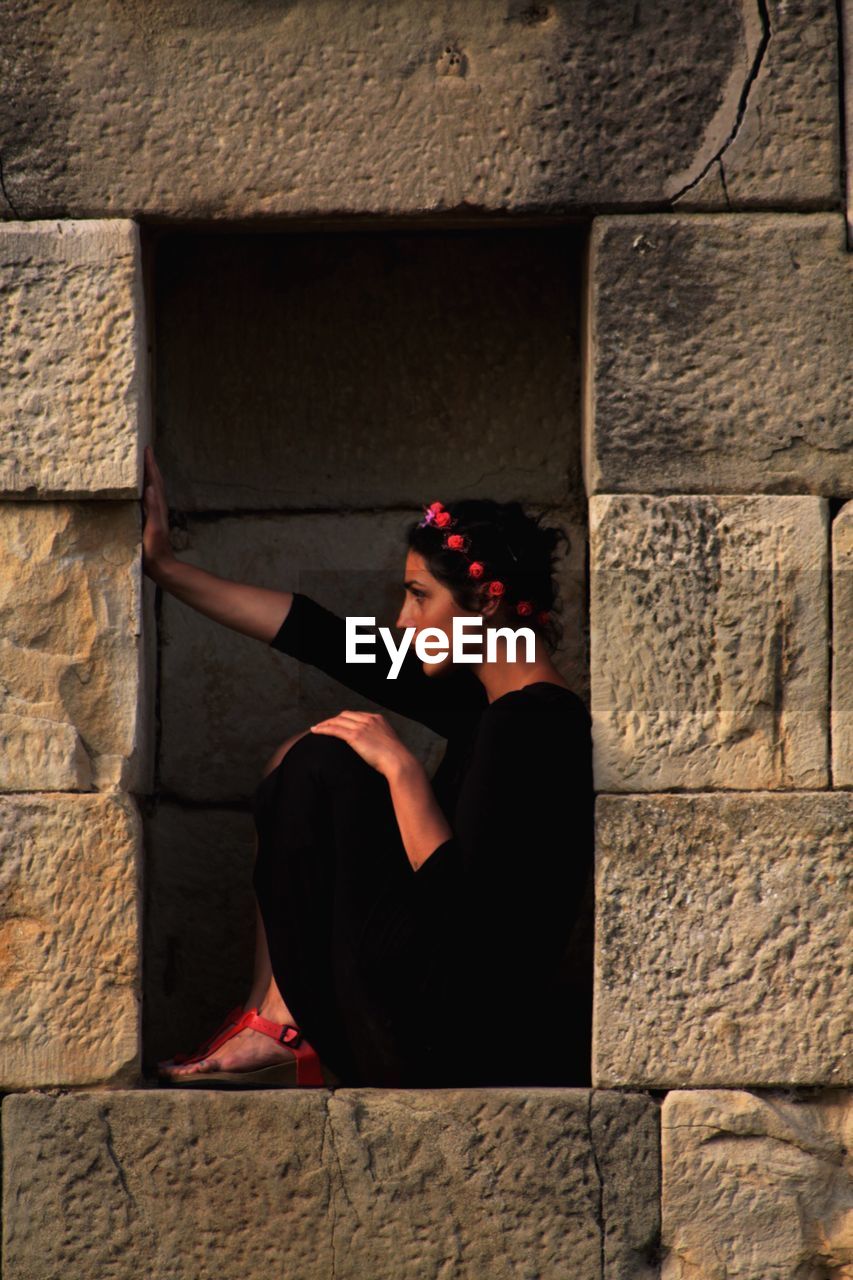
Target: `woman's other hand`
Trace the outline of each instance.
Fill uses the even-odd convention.
[[[144,453],[144,482],[143,505],[145,520],[142,536],[143,558],[143,571],[156,582],[160,576],[162,567],[175,559],[168,532],[168,509],[164,482],[156,462],[151,446],[146,446]]]
[[[342,738],[372,767],[389,779],[398,773],[401,768],[410,766],[416,759],[399,738],[382,714],[345,710],[337,715],[310,726],[311,732],[328,734]]]

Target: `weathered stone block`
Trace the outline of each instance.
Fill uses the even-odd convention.
[[[93,1276],[217,1277],[252,1280],[279,1270],[296,1280],[385,1276],[408,1280],[451,1272],[461,1280],[528,1275],[554,1280],[570,1275],[589,1280],[652,1280],[646,1258],[657,1236],[659,1183],[658,1106],[649,1098],[541,1088],[474,1090],[271,1090],[255,1091],[191,1090],[87,1091],[56,1097],[27,1093],[3,1102],[5,1257],[7,1280],[35,1280],[61,1271],[66,1280]],[[608,1136],[613,1145],[599,1152],[597,1142]]]
[[[599,796],[596,801],[596,954],[592,1078],[595,1086],[674,1087],[853,1083],[853,1018],[850,1000],[853,960],[850,944],[851,892],[850,830],[853,825],[853,796],[843,791],[807,794]]]
[[[247,998],[252,985],[256,919],[252,878],[255,838],[252,815],[232,810],[189,808],[163,803],[145,821],[145,883],[143,1040],[145,1051],[144,1068],[154,1071],[157,1060],[191,1050],[219,1024],[226,1011]]]
[[[687,215],[605,216],[594,221],[590,244],[587,361],[588,390],[585,466],[587,492],[811,493],[845,497],[853,493],[853,426],[848,408],[853,397],[851,277],[853,262],[847,250],[842,214]]]
[[[809,788],[828,786],[828,517],[825,500],[807,497],[598,495],[590,500],[591,674],[595,784],[600,791]]]
[[[832,592],[833,612],[832,635],[832,780],[835,787],[853,787],[853,502],[844,505],[832,523]]]
[[[157,241],[156,266],[158,461],[166,479],[171,504],[182,511],[386,509],[466,495],[532,501],[566,508],[573,521],[585,521],[586,505],[580,462],[580,271],[584,230],[528,230],[427,233],[256,235],[172,235]]]
[[[0,846],[3,850],[0,922],[0,1088],[14,1090],[46,1085],[72,1085],[111,1081],[129,1083],[138,1077],[139,1060],[141,824],[134,801],[120,792],[105,796],[52,793],[39,796],[0,796]]]
[[[28,1093],[5,1098],[2,1105],[4,1194],[4,1273],[8,1280],[40,1280],[53,1275],[78,1280],[101,1276],[122,1280],[148,1275],[163,1280],[192,1280],[215,1276],[225,1280],[260,1280],[276,1271],[295,1280],[334,1275],[331,1164],[323,1159],[328,1094],[321,1090],[207,1091],[143,1089],[77,1092],[58,1097]]]
[[[143,595],[140,547],[140,514],[136,503],[44,503],[21,501],[0,503],[0,647],[4,684],[0,718],[0,791],[151,789],[153,761],[150,738],[153,703],[153,653],[143,637],[143,617],[150,632],[153,628],[152,597]]]
[[[10,11],[4,154],[5,201],[18,217],[114,212],[214,218],[303,214],[530,211],[671,200],[697,181],[721,151],[736,201],[837,202],[839,181],[835,25],[831,3],[771,0],[772,40],[749,0],[720,0],[713,6],[671,6],[634,17],[620,6],[603,11],[591,1],[493,5],[451,0],[440,10],[402,1],[357,0],[344,6],[301,3],[271,9],[225,0],[201,16],[190,0],[182,0],[148,23],[92,0],[32,7],[28,0],[13,0]],[[693,199],[720,199],[715,186]]]
[[[845,1278],[853,1274],[853,1236],[849,1222],[853,1197],[853,1093],[830,1089],[805,1098],[730,1090],[708,1091],[674,1091],[664,1098],[661,1116],[663,1174],[662,1199],[663,1280],[724,1277],[728,1280],[803,1280],[804,1276]]]
[[[147,442],[150,416],[147,355],[138,228],[132,221],[96,219],[90,221],[0,222],[0,377],[4,390],[0,410],[0,492],[29,497],[136,497],[140,489],[143,445]]]
[[[212,622],[164,592],[161,617],[161,782],[169,791],[198,801],[247,800],[258,784],[265,761],[285,738],[343,709],[374,710],[375,704],[310,666]],[[185,534],[172,536],[180,557],[232,580],[248,581],[274,589],[302,591],[341,616],[369,616],[393,630],[403,602],[406,527],[423,513],[416,509],[408,513],[322,515],[189,521]],[[564,646],[556,658],[567,679],[583,698],[588,687],[584,629],[584,581],[585,531],[553,512],[553,519],[566,527],[572,546],[557,562],[563,606]],[[425,727],[388,710],[389,723],[429,770],[438,764],[446,742]]]

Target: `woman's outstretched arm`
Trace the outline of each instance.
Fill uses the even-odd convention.
[[[230,628],[268,643],[277,634],[289,612],[294,594],[228,580],[192,564],[181,561],[175,556],[168,536],[168,510],[164,482],[149,445],[145,451],[143,554],[143,570],[152,580],[184,603]]]

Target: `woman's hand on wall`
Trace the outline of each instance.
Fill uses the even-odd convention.
[[[372,767],[389,779],[415,759],[382,714],[345,710],[337,715],[310,726],[311,732],[328,734],[342,738]]]
[[[144,454],[144,484],[143,505],[145,520],[142,536],[143,558],[143,571],[157,582],[163,565],[175,559],[168,532],[168,509],[164,482],[150,446],[146,446]]]

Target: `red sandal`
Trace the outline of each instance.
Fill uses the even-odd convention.
[[[254,1070],[193,1072],[177,1076],[167,1075],[163,1077],[168,1083],[177,1085],[204,1086],[210,1083],[220,1083],[263,1086],[334,1087],[340,1083],[336,1076],[325,1067],[313,1047],[306,1041],[299,1028],[276,1023],[262,1016],[256,1007],[242,1013],[238,1021],[210,1042],[208,1056],[246,1027],[262,1032],[286,1047],[291,1054],[291,1059]]]
[[[242,1004],[238,1004],[228,1013],[216,1029],[191,1053],[178,1052],[171,1058],[158,1062],[158,1068],[162,1068],[166,1063],[180,1065],[199,1060],[212,1050],[214,1042],[218,1042],[220,1036],[239,1020],[244,1012]]]

